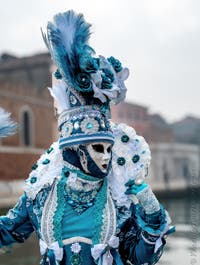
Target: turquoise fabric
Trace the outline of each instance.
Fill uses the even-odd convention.
[[[136,210],[135,217],[136,215],[138,225],[145,231],[149,233],[150,234],[156,235],[160,235],[164,230],[166,227],[167,223],[165,211],[164,207],[160,204],[160,210],[157,212],[150,214],[146,214],[143,208],[138,204],[135,206]]]
[[[127,194],[132,194],[136,195],[144,189],[148,187],[148,185],[144,182],[139,185],[136,185],[134,180],[130,180],[124,185],[128,188],[127,189],[125,193],[125,194],[129,195]]]
[[[78,215],[76,211],[72,209],[73,208],[66,203],[64,215],[62,224],[63,230],[62,235],[63,239],[71,238],[72,237],[79,236],[89,238],[91,239],[93,235],[94,225],[94,218],[93,220],[94,212],[94,208],[93,206],[89,208],[80,215]]]
[[[29,236],[34,230],[34,226],[31,222],[28,211],[26,194],[25,196],[25,194],[19,198],[18,202],[12,210],[11,208],[9,215],[7,216],[1,216],[0,219],[0,248],[17,242],[18,243],[23,243]]]
[[[151,265],[158,261],[162,253],[163,246],[165,245],[165,241],[162,237],[162,245],[154,254],[154,244],[150,244],[144,240],[144,237],[149,240],[152,238],[151,235],[148,235],[148,230],[141,227],[141,223],[138,218],[138,213],[143,217],[142,211],[138,211],[138,205],[132,208],[132,216],[126,220],[124,224],[119,228],[120,230],[118,235],[120,239],[119,253],[120,253],[123,262],[125,265],[127,260],[136,265],[140,265],[146,262],[147,264]],[[9,245],[15,242],[22,243],[34,230],[36,230],[40,239],[39,226],[38,221],[40,218],[40,213],[33,212],[33,205],[37,210],[39,207],[37,198],[34,202],[24,195],[19,200],[18,204],[11,210],[9,215],[0,217],[0,248],[4,246]],[[96,226],[97,213],[103,212],[101,211],[97,211],[97,207],[101,202],[101,195],[99,198],[100,191],[95,205],[88,209],[81,215],[79,215],[74,211],[70,207],[67,203],[64,206],[64,218],[62,224],[63,229],[62,233],[63,237],[68,238],[75,236],[81,236],[95,239],[93,233],[97,231],[102,222],[98,222],[98,226]],[[165,220],[164,216],[164,211],[161,210],[158,215],[146,215],[143,221],[146,223],[145,228],[150,228],[155,226],[162,231],[161,229],[163,224],[162,220]],[[80,243],[82,247],[80,254],[83,259],[82,265],[93,265],[95,264],[91,256],[91,245]],[[71,261],[71,244],[64,247],[64,256],[61,265],[69,265]],[[47,260],[44,255],[41,264],[50,265],[50,260],[46,263]],[[52,251],[50,251],[46,254],[53,258]],[[40,201],[40,205],[42,208],[44,201]],[[103,197],[104,192],[102,194]]]

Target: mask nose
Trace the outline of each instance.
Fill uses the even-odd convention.
[[[103,160],[105,161],[109,161],[111,157],[111,153],[108,153],[106,150],[103,155]]]

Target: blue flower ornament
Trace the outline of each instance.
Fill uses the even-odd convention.
[[[129,72],[128,68],[122,68],[121,64],[118,60],[113,57],[111,57],[107,59],[103,56],[99,56],[99,68],[97,72],[92,74],[91,75],[93,85],[94,97],[99,98],[103,104],[107,101],[107,98],[115,104],[117,104],[125,99],[127,89],[126,88],[124,82],[128,77],[129,76]],[[115,66],[114,61],[118,62],[118,67]],[[112,61],[109,59],[112,58]],[[120,63],[120,68],[119,66]]]

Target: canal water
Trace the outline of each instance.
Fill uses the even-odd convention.
[[[178,197],[173,195],[168,194],[168,196],[163,197],[160,196],[159,198],[161,202],[169,212],[177,231],[172,235],[167,238],[167,245],[165,246],[165,250],[160,260],[157,264],[162,265],[200,265],[200,193],[196,191],[191,191]],[[9,253],[0,255],[0,265],[39,265],[40,257],[38,245],[36,237],[33,234],[26,242],[22,244],[18,244],[13,246]],[[3,212],[7,211],[4,208]]]

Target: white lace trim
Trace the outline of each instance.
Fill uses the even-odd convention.
[[[160,210],[160,206],[158,201],[151,189],[151,188],[148,187],[139,192],[136,196],[138,200],[144,209],[146,214],[151,214],[156,212]]]
[[[105,207],[103,211],[103,223],[102,227],[101,236],[100,242],[103,244],[107,244],[112,236],[114,236],[116,232],[116,210],[109,190],[108,188],[107,195],[107,202]]]
[[[98,189],[99,190],[102,184],[102,180],[97,179],[96,181],[92,181],[83,179],[78,177],[76,173],[72,173],[72,171],[67,179],[67,183],[66,181],[67,186],[73,190],[79,191],[83,191],[84,190],[86,192],[96,189]]]
[[[57,202],[57,184],[59,180],[59,176],[55,181],[49,194],[44,206],[43,212],[41,220],[41,233],[43,241],[48,245],[51,245],[51,243],[55,242],[54,231],[54,221],[53,223],[55,213],[58,205]]]

